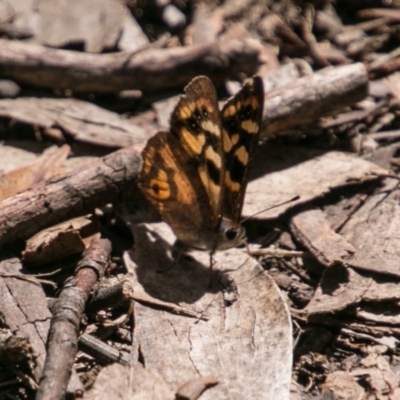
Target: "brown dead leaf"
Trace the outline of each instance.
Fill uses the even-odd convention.
[[[334,232],[328,223],[323,212],[318,209],[311,209],[300,212],[292,218],[290,225],[291,230],[296,240],[300,242],[305,248],[311,252],[322,265],[329,267],[337,263],[342,263],[344,258],[357,250],[340,235]]]
[[[206,389],[213,386],[217,385],[218,381],[215,377],[211,376],[204,376],[193,379],[189,380],[179,387],[176,393],[176,400],[197,400]]]
[[[96,227],[89,215],[85,217],[79,217],[59,224],[39,232],[26,242],[26,247],[22,254],[23,262],[29,264],[45,264],[53,262],[74,254],[82,253],[86,247],[82,236],[87,236],[88,231],[95,231]]]
[[[0,183],[0,200],[14,195],[34,186],[40,182],[44,181],[54,176],[64,172],[64,164],[70,152],[70,148],[67,144],[60,148],[56,148],[45,153],[35,161],[32,163],[23,167],[13,170],[1,176]]]
[[[399,383],[400,383],[400,379],[392,369],[385,357],[381,355],[370,354],[360,362],[366,368],[359,368],[352,371],[352,376],[367,376],[366,380],[373,391],[379,399],[384,399],[384,398],[396,400],[400,394]]]
[[[334,396],[335,399],[340,400],[357,399],[361,399],[364,393],[364,389],[359,385],[354,377],[349,372],[341,371],[336,371],[327,375],[323,388],[323,396],[328,396],[328,392],[329,393]]]

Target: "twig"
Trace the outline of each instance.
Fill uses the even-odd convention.
[[[86,251],[83,258],[79,264],[75,277],[66,283],[57,301],[53,307],[53,316],[48,338],[48,350],[42,376],[36,400],[59,399],[64,398],[71,373],[77,349],[80,320],[87,300],[99,278],[104,274],[104,270],[108,262],[112,244],[107,239],[94,239]]]
[[[177,47],[165,49],[150,48],[134,53],[125,52],[109,54],[90,54],[64,50],[52,49],[37,45],[0,39],[0,65],[2,76],[19,82],[37,87],[66,90],[71,90],[75,92],[98,93],[117,93],[124,90],[134,89],[146,91],[151,91],[177,87],[185,85],[190,79],[200,74],[207,74],[215,81],[221,83],[229,76],[236,77],[238,73],[255,74],[259,62],[258,58],[261,47],[250,40],[228,40],[183,47]]]
[[[109,155],[78,172],[74,171],[69,174],[55,178],[43,185],[6,199],[0,202],[0,245],[18,239],[25,239],[45,228],[74,217],[90,213],[95,208],[111,202],[122,201],[122,195],[136,190],[135,179],[139,171],[141,163],[139,154],[132,146]]]

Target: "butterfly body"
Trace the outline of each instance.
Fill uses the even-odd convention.
[[[171,127],[169,132],[159,132],[149,140],[143,152],[143,166],[139,178],[139,187],[147,198],[156,208],[175,233],[179,242],[190,248],[212,251],[227,249],[243,243],[245,239],[245,230],[240,224],[240,218],[248,176],[250,163],[258,143],[262,115],[264,95],[261,78],[255,77],[251,84],[246,84],[238,94],[230,99],[220,112],[215,88],[207,77],[201,76],[191,81],[185,90],[186,95],[181,97],[171,116]]]

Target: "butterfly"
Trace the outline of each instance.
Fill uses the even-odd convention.
[[[177,243],[184,247],[212,252],[235,247],[244,243],[246,238],[245,231],[240,222],[246,187],[248,182],[251,163],[259,141],[264,101],[264,92],[262,79],[256,76],[248,83],[220,109],[215,88],[209,78],[205,76],[195,77],[187,86],[170,117],[170,130],[166,132],[159,132],[148,141],[142,153],[143,163],[138,182],[139,187],[149,201],[158,211],[163,219],[172,229],[177,238]]]

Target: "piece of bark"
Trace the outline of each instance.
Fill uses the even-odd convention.
[[[74,278],[67,282],[52,309],[53,315],[48,338],[46,359],[36,399],[55,399],[64,398],[76,353],[80,322],[86,302],[98,280],[101,278],[108,263],[111,251],[111,243],[106,239],[98,239],[92,241],[79,264]]]
[[[355,315],[378,324],[393,323],[388,321],[398,321],[398,308],[397,304],[400,300],[399,286],[400,282],[392,277],[386,276],[387,277],[361,273],[349,267],[345,268],[338,266],[331,271],[325,271],[313,298],[304,310],[309,317],[319,314],[332,314],[342,310],[350,306],[356,306],[362,302],[364,307],[353,308]],[[392,310],[390,310],[390,301],[392,304]],[[367,316],[369,308],[369,316]],[[371,316],[375,313],[375,317]]]
[[[360,364],[361,364],[360,368],[356,368],[352,370],[352,375],[355,377],[361,377],[365,378],[365,382],[369,385],[369,387],[377,398],[386,396],[389,392],[389,398],[396,399],[400,397],[400,391],[399,387],[400,379],[393,369],[393,366],[384,355],[376,354],[369,354],[368,356],[361,360]]]
[[[372,8],[368,9],[362,10],[358,12],[358,16],[363,19],[367,19],[380,18],[384,17],[394,22],[400,22],[400,11],[396,9],[373,8]]]
[[[11,80],[1,79],[0,82],[0,98],[13,98],[17,97],[20,92],[21,89],[19,85],[12,81]]]
[[[70,45],[82,45],[86,52],[99,53],[104,50],[116,48],[120,37],[126,27],[127,20],[132,24],[137,24],[125,5],[115,0],[87,0],[83,1],[73,0],[66,2],[62,0],[41,0],[34,3],[27,1],[25,12],[18,11],[9,24],[10,27],[14,27],[21,31],[30,31],[30,42],[52,47],[62,47]],[[140,29],[136,28],[136,39],[132,40],[133,50],[148,44],[149,40]]]
[[[333,128],[341,126],[345,124],[354,123],[358,122],[379,113],[383,106],[387,105],[388,101],[384,100],[378,103],[374,102],[370,104],[368,108],[360,110],[354,110],[347,112],[342,113],[334,117],[330,116],[323,119],[318,125],[320,128],[325,129]]]
[[[351,268],[345,268],[339,265],[325,270],[319,286],[315,292],[314,296],[310,302],[304,310],[308,316],[316,314],[331,314],[342,310],[351,305],[355,305],[361,302],[365,294],[368,290],[373,280],[371,277],[364,277]]]
[[[290,225],[290,229],[295,239],[299,242],[324,266],[330,267],[337,263],[343,263],[345,257],[356,252],[356,249],[340,235],[333,231],[327,221],[323,212],[319,209],[314,208],[299,212],[291,218]]]
[[[14,368],[18,367],[28,371],[34,364],[29,365],[30,362],[33,362],[35,357],[34,352],[28,338],[19,336],[15,334],[9,329],[2,328],[0,331],[0,354],[2,361],[2,363],[6,365],[10,368]]]
[[[94,313],[98,311],[103,310],[107,308],[116,308],[120,306],[125,305],[131,300],[131,293],[129,293],[129,287],[127,291],[125,282],[120,282],[113,285],[102,288],[96,291],[93,296],[90,300],[86,307],[86,313]]]
[[[382,304],[377,306],[375,305],[368,307],[364,307],[357,310],[355,314],[361,321],[365,321],[369,324],[382,325],[386,325],[399,326],[400,322],[399,307],[392,305]]]
[[[274,136],[277,132],[314,121],[324,115],[332,114],[343,108],[363,99],[367,95],[368,89],[368,77],[365,67],[360,63],[351,65],[324,69],[312,75],[301,78],[290,85],[272,91],[266,94],[263,120],[266,126],[261,134],[265,137]]]
[[[324,67],[331,65],[330,63],[323,55],[319,50],[319,47],[316,38],[313,33],[313,28],[315,12],[314,6],[309,3],[304,5],[303,9],[303,13],[302,17],[300,21],[300,28],[302,33],[302,37],[306,43],[308,47],[308,51],[314,62],[317,66]]]
[[[74,140],[99,146],[114,148],[126,147],[144,140],[148,137],[148,133],[140,127],[115,113],[104,109],[88,102],[75,99],[17,98],[19,99],[6,99],[0,100],[0,116],[35,126],[44,130],[44,134],[52,135],[52,129],[56,128],[62,132],[64,136],[59,139]]]
[[[69,174],[54,178],[45,184],[4,200],[0,202],[0,244],[19,239],[25,239],[45,228],[74,217],[91,213],[95,207],[99,207],[109,203],[119,203],[125,195],[138,193],[135,182],[141,166],[141,157],[134,147],[129,147],[111,154],[79,171],[74,171]]]
[[[345,398],[349,399],[352,398],[357,399],[355,398],[361,399],[365,392],[364,388],[358,384],[357,380],[352,373],[345,371],[335,371],[327,374],[326,379],[323,386],[322,391],[324,398],[329,398],[331,395],[334,398]]]
[[[185,38],[185,44],[197,44],[204,43],[210,41],[215,41],[222,28],[223,24],[222,18],[220,13],[212,15],[210,9],[209,4],[204,2],[200,2],[196,4],[193,12],[192,23],[186,33]]]
[[[325,37],[332,39],[338,34],[346,30],[346,28],[337,14],[332,4],[327,4],[323,10],[316,10],[315,13],[314,26],[314,30],[319,31],[319,33],[323,32]]]
[[[129,365],[129,355],[116,349],[93,336],[88,334],[84,334],[79,337],[78,345],[81,351],[83,351],[88,354],[96,360],[100,365],[115,363],[117,362],[123,365]]]
[[[312,75],[312,70],[310,65],[306,61],[300,60],[295,60],[286,64],[280,65],[277,68],[268,70],[263,73],[262,68],[259,72],[263,80],[265,94],[266,92],[267,96],[269,92],[275,89],[283,87],[291,84],[296,81],[300,78]]]
[[[400,328],[395,326],[375,325],[375,326],[366,324],[364,320],[360,322],[354,317],[350,317],[345,318],[340,314],[336,315],[326,314],[314,314],[316,315],[310,316],[309,321],[326,326],[331,326],[336,328],[343,329],[341,328],[349,329],[365,334],[371,335],[379,338],[385,336],[389,337],[394,336],[398,337],[400,334]]]
[[[209,321],[195,320],[135,303],[135,317],[134,342],[139,346],[146,368],[157,371],[174,391],[187,381],[198,377],[212,375],[219,381],[218,385],[205,391],[201,399],[250,399],[271,398],[288,399],[290,390],[291,360],[291,328],[285,303],[274,283],[251,258],[236,248],[215,254],[216,266],[210,271],[208,253],[191,252],[192,262],[182,256],[178,264],[166,256],[175,238],[165,223],[149,225],[135,225],[136,250],[134,258],[137,266],[133,278],[138,286],[153,296],[162,300],[185,305],[199,312],[203,310],[210,314]]]
[[[375,337],[367,334],[356,332],[350,329],[344,328],[342,329],[341,330],[341,334],[350,338],[356,338],[358,339],[370,341],[370,342],[385,346],[386,348],[391,350],[395,350],[399,342],[399,340],[392,336],[389,336]]]
[[[389,274],[400,277],[400,271],[398,267],[398,259],[400,255],[400,250],[398,238],[398,230],[399,200],[398,189],[399,183],[397,179],[386,178],[383,182],[382,187],[377,188],[376,193],[367,198],[363,206],[355,212],[339,233],[358,250],[353,255],[346,258],[345,262],[354,268],[360,269],[382,274]]]
[[[218,384],[218,380],[212,376],[203,376],[198,378],[192,379],[186,382],[180,387],[178,389],[176,395],[176,400],[197,400],[206,389],[214,386]]]
[[[57,50],[15,41],[0,39],[0,67],[2,71],[2,76],[15,81],[37,87],[66,90],[83,93],[117,93],[124,90],[133,89],[151,91],[184,86],[194,77],[201,74],[208,74],[216,83],[221,83],[228,77],[236,77],[240,72],[250,76],[256,72],[260,47],[251,40],[234,40],[222,41],[184,47],[161,49],[151,48],[134,53],[120,53],[96,55],[63,50]]]
[[[343,186],[359,184],[375,180],[379,174],[384,174],[388,172],[369,162],[347,153],[331,152],[319,155],[318,151],[303,151],[296,147],[276,147],[268,144],[259,148],[254,164],[252,174],[257,179],[251,180],[247,188],[243,213],[244,216],[254,215],[255,219],[277,218],[289,209],[299,205],[306,204],[312,200],[323,196],[335,189]],[[300,196],[297,200],[278,206],[277,205],[294,198]],[[270,207],[275,207],[265,212],[259,212]]]
[[[47,229],[39,232],[29,239],[26,243],[25,249],[22,253],[22,259],[25,264],[30,264],[41,265],[58,261],[66,257],[71,255],[83,253],[86,247],[83,238],[91,232],[92,234],[96,231],[96,225],[90,216],[76,218],[63,222]]]
[[[368,195],[375,186],[372,182],[372,188],[367,185],[362,188],[354,188],[352,197],[347,192],[347,196],[341,196],[341,198],[333,203],[331,202],[323,207],[323,210],[330,226],[335,232],[339,232],[340,230],[351,217],[356,210],[358,210],[365,200]],[[355,190],[358,193],[354,194]],[[339,191],[337,194],[340,196]]]
[[[26,363],[30,358],[33,362],[33,377],[38,383],[43,368],[46,350],[45,345],[50,323],[51,314],[48,308],[46,297],[39,283],[32,278],[23,274],[23,267],[19,259],[15,258],[8,258],[0,263],[0,306],[3,322],[17,338],[27,340],[33,353],[26,353]]]

